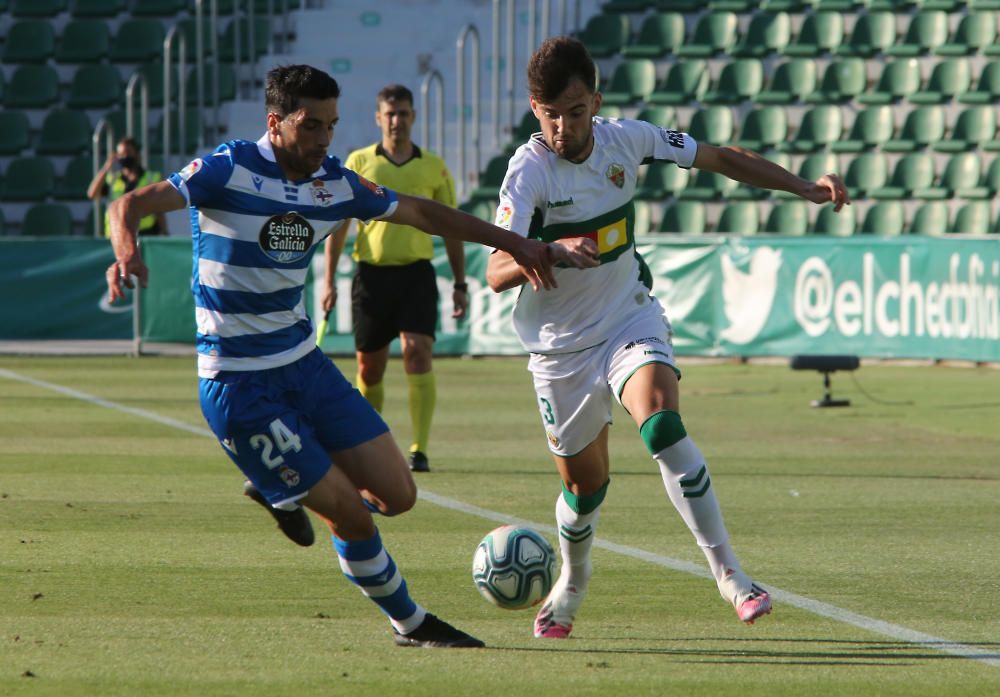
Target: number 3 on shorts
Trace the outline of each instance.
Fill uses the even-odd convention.
[[[279,454],[275,453],[275,445],[280,453],[286,453],[290,451],[298,452],[302,450],[301,440],[297,433],[292,432],[279,417],[269,424],[270,437],[266,434],[256,434],[250,437],[249,442],[255,451],[261,449],[261,461],[269,469],[274,469],[284,463],[284,458]]]
[[[545,423],[551,425],[555,424],[555,420],[551,404],[546,398],[539,398],[539,399],[543,406],[542,415]]]

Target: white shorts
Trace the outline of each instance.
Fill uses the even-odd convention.
[[[664,363],[676,371],[670,325],[658,303],[652,303],[645,312],[614,337],[598,346],[575,353],[555,355],[531,354],[529,365],[549,448],[554,454],[566,457],[579,453],[596,438],[604,427],[612,422],[612,398],[621,404],[621,394],[627,381],[640,367],[652,363]]]

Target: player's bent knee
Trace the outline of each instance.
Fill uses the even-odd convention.
[[[654,413],[640,426],[640,434],[649,452],[654,455],[675,444],[687,436],[680,414],[675,411],[666,410]]]

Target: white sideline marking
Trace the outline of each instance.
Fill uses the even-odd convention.
[[[1000,668],[1000,656],[997,652],[954,642],[860,614],[767,585],[769,593],[778,602],[883,636],[940,651]],[[70,388],[25,376],[0,367],[0,377],[33,385],[99,406],[130,414],[197,435],[216,438],[210,431],[145,410],[131,407],[107,400]],[[438,506],[499,523],[527,526],[554,535],[558,534],[553,526],[511,516],[477,506],[421,489],[418,493],[419,498]],[[661,555],[637,548],[595,538],[594,546],[628,557],[658,565],[676,571],[711,579],[711,573],[703,566]]]

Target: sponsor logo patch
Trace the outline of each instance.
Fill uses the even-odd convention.
[[[259,232],[259,244],[262,250],[272,259],[280,263],[292,263],[302,258],[311,248],[315,235],[315,231],[309,222],[297,212],[293,211],[283,214],[273,216],[266,221]]]
[[[370,181],[358,173],[357,177],[360,184],[376,195],[382,197],[386,196],[384,188]]]
[[[660,128],[659,130],[660,136],[665,142],[675,148],[684,148],[684,141],[683,134],[674,130]]]

